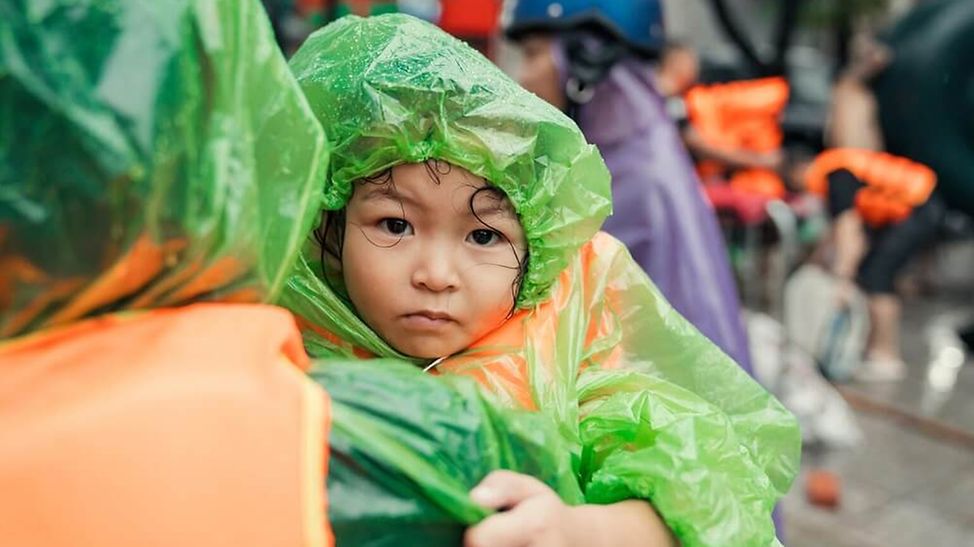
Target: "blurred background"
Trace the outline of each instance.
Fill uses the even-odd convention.
[[[431,21],[477,48],[528,88],[569,113],[603,153],[614,176],[616,215],[606,228],[621,238],[675,306],[787,405],[800,419],[805,443],[802,473],[779,509],[780,531],[787,546],[974,546],[974,368],[971,364],[974,312],[974,0],[641,0],[581,1],[419,0],[381,1],[264,0],[282,48],[291,53],[309,33],[336,17],[403,11]]]

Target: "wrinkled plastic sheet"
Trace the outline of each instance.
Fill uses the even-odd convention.
[[[583,497],[572,475],[569,452],[547,416],[506,409],[495,404],[469,379],[432,377],[409,364],[387,360],[319,362],[310,376],[331,394],[333,416],[328,480],[329,518],[339,546],[350,545],[368,547],[395,546],[459,545],[466,527],[477,523],[491,512],[472,502],[468,494],[490,471],[508,469],[534,476],[552,487],[566,503],[579,504]]]
[[[95,2],[10,0],[0,3],[0,337],[7,337],[110,311],[171,306],[194,300],[257,300],[271,298],[277,291],[317,212],[327,157],[324,138],[273,39],[264,11],[256,0],[179,1],[109,0]]]

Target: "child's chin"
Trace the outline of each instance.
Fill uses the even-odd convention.
[[[394,347],[400,352],[414,358],[432,360],[451,355],[463,349],[464,348],[453,348],[451,345],[443,343],[412,343],[403,345],[403,347]]]
[[[437,359],[446,355],[451,355],[448,353],[443,353],[431,350],[423,351],[419,351],[415,350],[413,351],[402,351],[407,355],[414,358],[421,359],[425,359],[432,360]]]

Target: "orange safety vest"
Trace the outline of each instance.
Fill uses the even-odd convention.
[[[334,543],[326,517],[327,437],[331,423],[328,395],[302,373],[309,363],[292,317],[283,309],[259,305],[199,304],[187,307],[98,317],[0,343],[0,544],[22,546],[268,546],[329,546]]]
[[[828,150],[817,156],[806,172],[805,179],[806,187],[810,192],[826,197],[828,193],[828,175],[840,169],[846,169],[866,185],[855,196],[855,208],[865,222],[876,227],[905,220],[914,208],[926,202],[936,186],[936,176],[932,169],[919,163],[883,152],[861,149],[838,148]]]
[[[707,142],[715,146],[730,149],[741,149],[756,152],[770,152],[780,148],[783,139],[779,118],[788,102],[789,88],[786,79],[779,77],[697,86],[688,91],[685,98],[690,122]],[[762,195],[772,198],[782,198],[785,194],[785,185],[775,171],[765,169],[741,169],[731,175],[730,183],[732,187],[743,192]],[[698,166],[701,176],[706,180],[726,172],[726,166],[707,160]]]

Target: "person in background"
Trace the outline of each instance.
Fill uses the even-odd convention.
[[[700,68],[699,57],[695,49],[689,43],[678,40],[668,40],[661,53],[656,70],[656,84],[660,93],[668,99],[681,97],[692,87],[698,83]]]
[[[716,161],[730,169],[779,169],[783,162],[783,153],[779,150],[765,151],[754,151],[742,148],[721,146],[711,142],[690,122],[690,114],[684,97],[699,82],[699,58],[695,49],[688,43],[674,40],[668,42],[663,49],[656,70],[656,85],[660,92],[666,99],[667,111],[677,124],[680,130],[680,135],[694,159],[698,161]]]
[[[612,175],[614,214],[606,221],[604,229],[621,240],[675,308],[749,372],[751,362],[741,317],[739,300],[715,214],[703,196],[699,180],[673,121],[666,114],[665,102],[651,69],[664,47],[663,5],[657,0],[642,0],[629,2],[599,1],[550,2],[528,0],[518,2],[507,16],[506,34],[520,45],[523,55],[519,83],[574,118],[588,139],[599,148]]]
[[[866,292],[868,299],[871,328],[863,366],[855,372],[858,379],[866,381],[891,381],[901,379],[907,371],[900,350],[899,330],[902,306],[893,282],[912,256],[935,236],[945,212],[943,204],[933,189],[937,177],[926,166],[885,153],[877,102],[870,85],[888,63],[891,55],[888,49],[870,39],[857,42],[853,61],[840,75],[834,86],[825,138],[827,150],[812,163],[804,176],[807,188],[823,196],[833,221],[828,240],[831,250],[830,269],[840,285],[840,304],[857,286]],[[905,201],[898,199],[905,196],[917,196]]]

